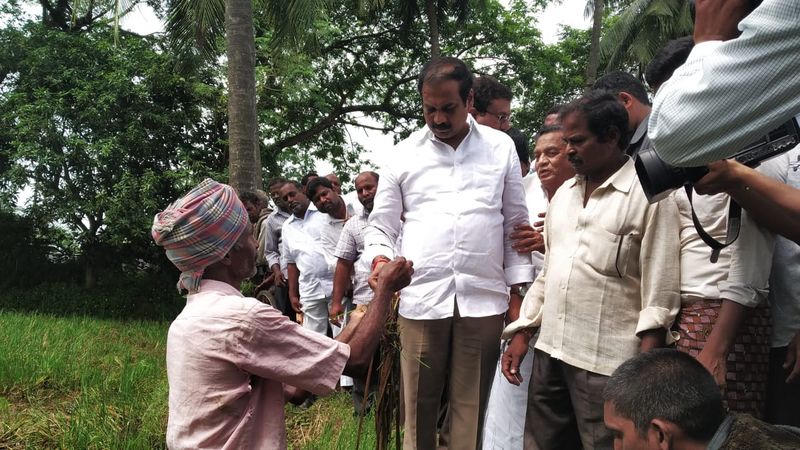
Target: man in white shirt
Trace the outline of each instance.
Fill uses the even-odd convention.
[[[321,236],[326,225],[326,216],[311,205],[300,184],[290,180],[281,189],[281,196],[288,205],[293,215],[283,224],[283,250],[288,266],[289,299],[296,312],[303,313],[303,327],[325,335],[328,327],[328,306],[332,292],[333,278],[322,249]]]
[[[608,377],[623,361],[639,352],[663,345],[680,305],[679,249],[674,243],[679,230],[677,207],[671,198],[652,205],[648,203],[637,179],[632,161],[623,152],[627,145],[628,118],[624,108],[611,94],[591,93],[564,108],[561,119],[568,157],[579,176],[561,186],[551,201],[545,221],[545,266],[526,295],[519,320],[507,327],[504,336],[514,336],[502,360],[504,376],[515,385],[519,383],[519,363],[526,353],[534,327],[541,326],[535,353],[526,423],[525,445],[551,450],[582,448],[589,450],[611,448],[611,436],[603,425],[602,389]]]
[[[436,445],[436,420],[445,379],[449,375],[450,431],[450,448],[469,449],[479,448],[485,405],[499,351],[500,334],[507,310],[512,321],[516,316],[519,287],[532,279],[530,254],[522,255],[511,249],[509,237],[515,224],[528,222],[518,159],[511,139],[502,132],[477,124],[468,114],[473,102],[472,75],[464,63],[456,58],[434,58],[423,67],[418,83],[427,127],[416,132],[396,146],[394,157],[381,172],[375,204],[365,236],[365,255],[372,263],[374,277],[394,253],[395,243],[400,234],[401,214],[405,216],[400,253],[414,258],[417,275],[401,294],[399,326],[403,353],[401,361],[404,382],[405,420],[404,449],[433,449]]]

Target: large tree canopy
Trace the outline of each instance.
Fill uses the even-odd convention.
[[[7,190],[27,186],[33,191],[28,206],[29,213],[45,221],[55,222],[70,230],[87,260],[101,261],[96,251],[104,244],[148,246],[147,230],[153,214],[198,178],[208,174],[221,172],[227,157],[220,143],[224,137],[218,114],[202,103],[211,104],[221,90],[207,69],[191,74],[176,74],[174,62],[156,40],[124,35],[116,47],[109,29],[97,29],[81,33],[71,33],[37,23],[29,23],[21,30],[3,30],[2,36],[19,34],[16,63],[3,84],[0,93],[0,120],[4,130],[0,139],[3,153],[11,162],[4,175]],[[92,283],[92,271],[87,271],[87,283]]]

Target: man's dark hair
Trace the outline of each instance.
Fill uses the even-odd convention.
[[[592,90],[586,95],[564,106],[559,115],[562,124],[565,117],[574,113],[583,114],[590,132],[596,136],[599,142],[604,142],[611,131],[616,130],[619,135],[618,147],[623,151],[627,148],[631,135],[628,131],[628,114],[624,107],[618,100],[615,95],[606,91]]]
[[[536,134],[534,137],[534,142],[537,142],[539,138],[547,134],[555,132],[560,132],[564,130],[560,124],[556,124],[554,125],[550,125],[542,127]]]
[[[316,172],[312,171],[306,174],[301,178],[301,182],[302,186],[307,186],[309,182],[309,180],[313,177],[319,177],[319,176]]]
[[[502,99],[511,101],[513,97],[511,90],[494,78],[489,76],[482,76],[475,79],[473,84],[474,100],[473,106],[479,113],[485,113],[491,102],[497,99]]]
[[[650,105],[650,101],[648,97],[647,90],[642,82],[628,73],[620,71],[613,71],[599,78],[593,85],[592,90],[602,90],[610,92],[617,96],[620,92],[624,92],[632,96],[644,105]]]
[[[465,104],[473,84],[473,76],[470,70],[462,60],[452,57],[437,57],[428,61],[422,68],[418,78],[418,92],[421,94],[424,82],[453,80],[459,82],[459,95]]]
[[[528,138],[523,132],[515,128],[511,128],[505,131],[505,132],[513,141],[515,145],[517,154],[519,159],[521,163],[530,163],[530,158]]]
[[[675,70],[685,63],[694,45],[693,37],[691,35],[677,39],[668,41],[663,48],[659,51],[648,65],[645,72],[645,78],[649,86],[654,90],[670,78]]]
[[[652,420],[656,418],[668,421],[678,426],[688,437],[700,441],[707,441],[711,439],[726,416],[720,390],[710,373],[692,356],[673,349],[655,349],[633,357],[618,367],[609,379],[603,391],[603,399],[613,405],[617,414],[632,421],[640,435],[645,435]]]
[[[284,184],[289,181],[285,178],[280,176],[276,176],[276,177],[271,178],[267,181],[266,185],[268,191],[270,189],[274,186],[280,184]]]
[[[325,177],[318,177],[309,181],[306,189],[307,195],[311,199],[313,199],[316,192],[320,187],[325,187],[329,189],[333,190],[333,185],[330,180]]]
[[[237,195],[242,203],[249,203],[256,206],[262,203],[262,199],[255,192],[249,191],[242,191]]]
[[[373,171],[363,171],[365,172],[361,172],[357,177],[363,174],[368,174],[372,176],[375,180],[377,183],[379,180],[379,175],[377,172]]]
[[[305,188],[303,184],[295,180],[288,180],[283,184],[290,184],[294,185],[297,190],[305,194]]]

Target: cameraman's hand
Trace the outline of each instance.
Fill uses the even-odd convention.
[[[396,257],[393,261],[377,266],[373,276],[377,276],[376,284],[376,288],[385,288],[392,292],[399,291],[410,283],[413,272],[413,262],[401,257]]]
[[[695,4],[696,16],[693,37],[696,45],[702,42],[718,40],[725,41],[738,37],[740,33],[738,29],[739,22],[751,12],[749,0],[696,0]]]
[[[734,160],[729,159],[712,162],[708,167],[709,172],[694,185],[695,191],[699,194],[704,195],[715,194],[723,192],[732,194],[735,189],[742,188],[742,172],[753,170]]]

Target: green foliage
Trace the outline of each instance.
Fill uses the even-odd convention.
[[[693,26],[688,0],[634,0],[610,20],[601,42],[601,55],[606,62],[606,71],[628,67],[632,68],[641,74],[658,51],[670,40],[692,34]]]
[[[56,282],[49,282],[30,287],[17,287],[5,289],[0,293],[0,310],[41,313],[62,316],[86,316],[109,319],[133,319],[172,320],[182,310],[186,300],[178,294],[173,282],[169,285],[151,275],[116,279],[113,283],[101,285],[95,288],[88,289],[74,283]],[[50,267],[44,264],[43,268]]]
[[[0,122],[6,125],[0,133],[0,155],[7,155],[10,163],[3,176],[5,192],[28,186],[34,191],[28,205],[28,212],[40,221],[59,224],[69,232],[90,264],[104,263],[100,251],[110,247],[125,250],[132,257],[153,257],[148,230],[154,214],[204,176],[221,176],[228,158],[220,144],[224,137],[224,128],[214,110],[217,105],[203,105],[209,97],[219,97],[220,88],[212,70],[203,69],[187,74],[176,72],[174,60],[166,53],[158,40],[125,35],[118,46],[113,46],[109,29],[97,29],[80,34],[68,33],[29,22],[22,30],[5,29],[0,35],[18,47],[3,50],[18,56],[0,91]]]
[[[366,127],[395,136],[396,142],[423,124],[416,77],[420,68],[429,57],[426,26],[419,22],[404,33],[391,10],[375,11],[365,19],[357,8],[343,5],[317,24],[318,45],[300,53],[284,50],[267,54],[267,42],[257,43],[260,55],[257,66],[257,76],[261,135],[267,139],[262,158],[271,174],[283,168],[292,177],[311,169],[313,159],[328,159],[340,173],[356,173],[359,162],[356,156],[364,150],[349,138],[348,127]],[[442,21],[442,54],[462,57],[480,74],[490,74],[509,85],[515,93],[515,125],[531,134],[537,128],[545,112],[553,104],[570,98],[580,90],[588,45],[586,33],[568,29],[564,44],[549,46],[542,43],[531,8],[522,1],[512,2],[509,10],[495,1],[487,0],[483,8],[473,10],[470,21],[463,23],[453,20]]]

